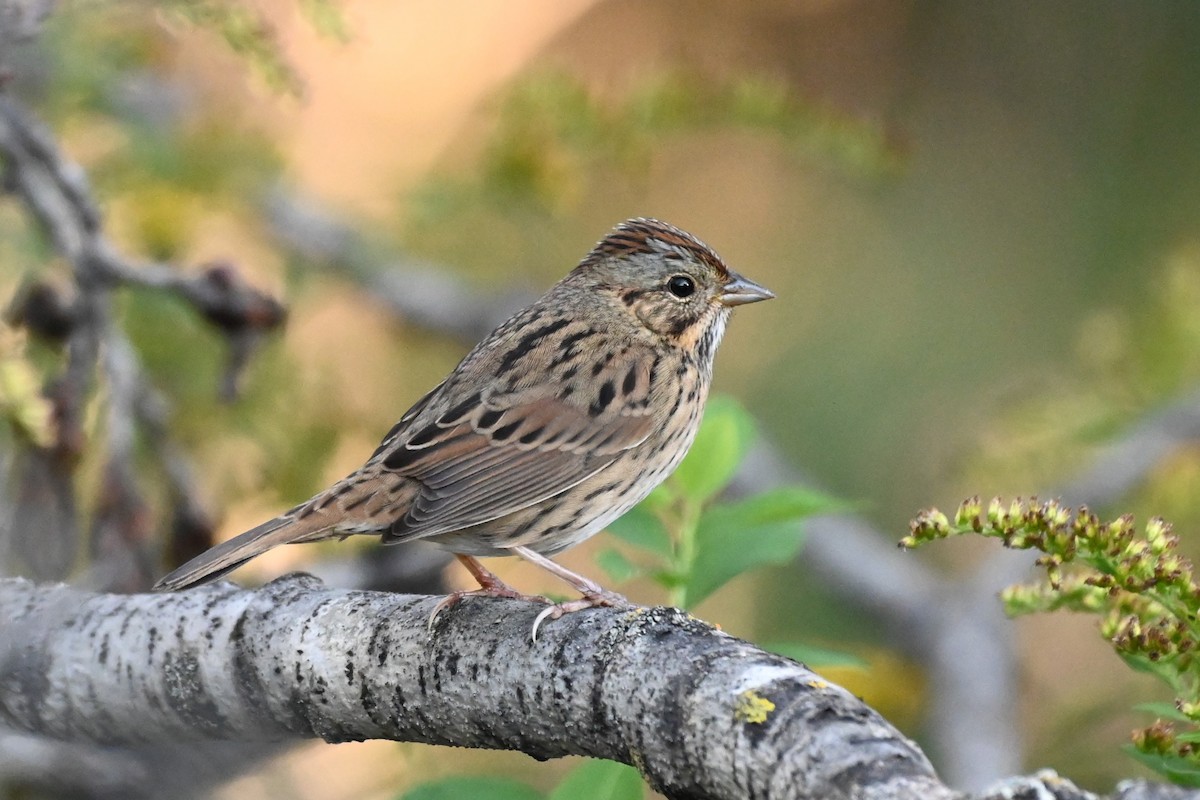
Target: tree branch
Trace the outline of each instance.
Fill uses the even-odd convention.
[[[666,608],[598,609],[572,614],[545,627],[535,644],[528,637],[538,605],[521,601],[470,599],[440,614],[433,629],[426,622],[439,597],[326,589],[312,576],[291,575],[251,592],[226,583],[168,595],[102,595],[11,578],[0,585],[0,709],[0,724],[64,741],[101,767],[115,791],[136,790],[138,763],[101,746],[190,741],[282,742],[317,737],[333,743],[373,738],[522,751],[540,760],[577,753],[636,765],[652,786],[672,800],[731,800],[750,797],[774,800],[969,800],[940,783],[921,751],[862,702],[793,661],[760,650],[677,610]],[[984,800],[1036,797],[1057,800],[1100,800],[1049,771],[1031,777],[1010,779],[975,797]],[[1138,781],[1122,783],[1112,800],[1198,800],[1200,793]],[[30,738],[28,748],[5,756],[34,763],[66,752]]]
[[[107,595],[12,580],[0,582],[0,607],[10,610],[0,622],[0,720],[12,727],[78,742],[106,744],[204,738],[275,741],[317,736],[331,743],[376,738],[524,751],[540,759],[580,753],[635,764],[658,790],[672,798],[951,797],[917,747],[854,697],[796,663],[753,647],[673,609],[599,610],[572,614],[547,626],[535,644],[528,635],[539,606],[526,602],[472,599],[442,613],[431,631],[426,624],[437,597],[326,590],[311,576],[289,576],[253,592],[222,584],[197,591],[165,595]]]

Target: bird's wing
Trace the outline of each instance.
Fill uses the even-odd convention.
[[[494,520],[562,493],[612,463],[620,454],[646,441],[656,424],[649,411],[654,360],[644,352],[631,352],[611,357],[596,374],[573,384],[545,384],[502,394],[475,393],[432,420],[426,414],[409,436],[398,432],[385,456],[377,462],[383,470],[418,481],[422,488],[405,516],[396,521],[391,539],[431,536]]]
[[[412,423],[438,396],[447,383],[444,379],[418,400],[385,435],[376,449],[367,461],[372,461],[393,446],[398,436],[402,436]]]

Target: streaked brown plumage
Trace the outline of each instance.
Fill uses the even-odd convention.
[[[711,249],[687,233],[654,219],[631,219],[614,228],[577,267],[536,302],[515,315],[474,348],[442,383],[425,395],[395,425],[363,467],[301,505],[202,554],[162,579],[155,588],[180,589],[220,577],[274,546],[361,534],[380,534],[384,544],[425,538],[455,553],[482,584],[478,592],[452,594],[449,603],[466,594],[521,596],[482,567],[473,557],[519,554],[559,575],[583,593],[583,600],[551,606],[538,619],[621,599],[545,558],[588,538],[635,505],[674,470],[692,443],[708,392],[713,357],[733,306],[774,297],[769,291],[733,273]]]

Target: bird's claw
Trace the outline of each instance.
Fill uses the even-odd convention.
[[[531,642],[536,643],[539,629],[543,622],[550,620],[556,620],[569,613],[590,608],[603,607],[623,607],[632,605],[628,599],[617,593],[604,590],[596,592],[590,592],[576,600],[552,604],[538,614],[534,621],[531,632]]]
[[[535,618],[531,632],[531,641],[536,643],[538,633],[542,624],[548,620],[558,619],[567,614],[590,608],[603,607],[623,607],[632,605],[628,599],[617,593],[601,589],[594,592],[589,592],[579,599],[556,603],[543,596],[524,594],[503,584],[497,584],[474,590],[451,592],[434,607],[428,619],[427,627],[432,632],[437,618],[442,611],[456,605],[464,599],[470,597],[496,597],[542,603],[547,606]]]
[[[466,591],[455,591],[450,593],[435,605],[429,617],[427,625],[428,630],[432,631],[437,618],[441,612],[456,605],[466,598],[471,597],[486,597],[512,599],[549,604],[554,603],[550,599],[540,595],[529,595],[518,591],[502,583],[497,585],[490,585],[479,589]]]

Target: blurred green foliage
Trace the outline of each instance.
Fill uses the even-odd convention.
[[[803,532],[799,523],[804,517],[843,508],[841,504],[814,490],[797,487],[778,488],[729,502],[714,500],[733,478],[755,436],[751,417],[736,401],[727,396],[710,397],[694,445],[673,475],[651,493],[644,501],[609,527],[612,534],[639,549],[636,559],[627,558],[621,551],[609,550],[601,554],[601,565],[617,581],[647,574],[668,590],[671,604],[690,609],[737,575],[761,566],[785,564],[794,559],[802,543]]]
[[[478,800],[543,800],[543,795],[528,785],[515,781],[495,776],[489,777],[454,777],[426,783],[406,792],[400,796],[400,800],[461,800],[466,797]]]
[[[903,166],[903,155],[881,128],[848,115],[833,106],[802,96],[782,81],[755,75],[729,81],[705,81],[680,73],[666,72],[645,76],[622,92],[604,93],[565,73],[543,71],[520,79],[500,93],[488,115],[482,153],[466,160],[471,169],[435,175],[413,194],[409,231],[417,239],[484,213],[527,222],[531,216],[561,216],[575,210],[595,195],[597,183],[619,174],[621,185],[644,191],[655,172],[651,168],[656,153],[681,135],[713,131],[743,130],[779,137],[798,155],[850,174],[879,178],[895,175]]]
[[[642,781],[638,773],[633,767],[609,761],[588,760],[572,771],[549,794],[543,795],[527,785],[497,777],[478,778],[472,777],[454,777],[426,783],[403,794],[398,800],[524,800],[642,800],[644,793]]]
[[[1134,423],[1200,382],[1200,247],[1191,243],[1178,246],[1147,274],[1145,295],[1127,306],[1109,306],[1090,309],[1077,330],[1073,359],[1064,363],[1056,372],[1027,380],[1012,388],[1009,401],[1001,403],[981,425],[971,450],[964,454],[959,489],[969,491],[980,485],[1050,486],[1060,481]],[[1200,471],[1200,452],[1184,446],[1134,490],[1131,498],[1113,499],[1143,515],[1160,514],[1176,519],[1182,527],[1200,526],[1200,498],[1194,490]],[[1200,542],[1184,541],[1185,551],[1200,556]]]
[[[265,14],[237,0],[172,0],[161,5],[168,11],[201,28],[211,31],[222,39],[231,50],[257,71],[272,89],[294,95],[303,94],[303,80],[293,64],[287,59],[275,35],[274,28]],[[330,0],[298,0],[297,6],[318,32],[328,37],[344,41],[348,39],[349,32],[338,5]]]
[[[243,111],[248,95],[242,86],[215,96],[199,79],[178,69],[173,38],[179,28],[208,27],[252,69],[260,70],[275,91],[294,90],[299,86],[275,39],[268,19],[236,2],[153,4],[139,2],[67,5],[49,17],[38,43],[48,58],[30,60],[23,90],[70,158],[81,163],[104,216],[107,233],[130,258],[169,261],[179,270],[191,269],[199,231],[214,219],[237,220],[224,256],[254,282],[262,273],[243,250],[265,251],[268,229],[262,218],[261,193],[278,179],[283,162],[272,134]],[[280,341],[271,341],[256,354],[238,403],[225,408],[214,403],[227,354],[222,336],[179,299],[152,290],[130,289],[114,294],[117,321],[132,340],[148,374],[172,403],[171,433],[193,452],[244,433],[243,458],[263,467],[258,472],[205,469],[208,453],[200,452],[202,493],[223,504],[233,492],[238,498],[269,490],[290,499],[310,495],[322,478],[322,468],[346,429],[346,420],[322,412],[323,396],[296,388],[298,366]],[[35,273],[67,279],[68,267],[56,258],[29,217],[10,206],[0,210],[0,275],[12,289]],[[324,0],[305,0],[300,4],[319,31],[338,38],[346,35],[337,6]],[[33,342],[27,356],[42,383],[61,371],[64,355],[57,345]],[[298,269],[285,275],[298,295],[311,283],[309,273]],[[97,447],[84,452],[83,476],[91,475],[91,463],[104,456]],[[144,478],[152,493],[162,477],[148,470]],[[98,442],[103,416],[88,415]],[[27,422],[31,412],[26,404],[12,407]],[[208,236],[207,249],[223,246]]]
[[[24,342],[10,336],[4,336],[0,341],[0,415],[19,440],[45,447],[53,443],[52,406],[48,399],[42,394],[40,377],[34,366],[25,356]]]

